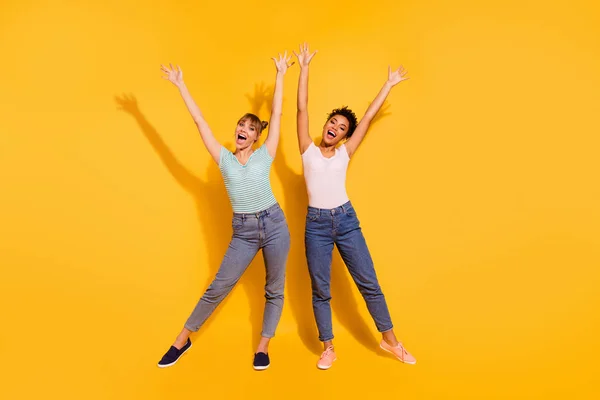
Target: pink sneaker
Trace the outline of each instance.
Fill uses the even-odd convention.
[[[319,369],[324,370],[328,369],[332,366],[333,362],[337,360],[334,350],[333,346],[329,346],[322,354],[317,366]]]
[[[402,343],[399,342],[397,346],[393,347],[383,340],[380,342],[380,347],[384,350],[392,354],[398,358],[398,359],[404,363],[411,364],[416,364],[416,359],[403,347]]]

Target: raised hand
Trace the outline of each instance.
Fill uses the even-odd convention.
[[[274,60],[277,70],[280,73],[285,74],[288,68],[292,66],[294,63],[289,64],[290,58],[292,57],[287,55],[287,51],[286,50],[283,56],[279,52],[279,58],[272,58],[272,60]]]
[[[407,80],[410,78],[406,77],[407,71],[401,66],[396,70],[392,71],[391,66],[388,66],[388,78],[387,82],[393,86],[401,82],[402,81]]]
[[[183,83],[183,73],[180,67],[174,68],[172,64],[169,64],[169,68],[164,65],[161,65],[161,70],[166,74],[162,76],[162,78],[168,80],[172,83],[179,88]]]
[[[297,58],[299,62],[301,68],[308,67],[312,59],[317,52],[317,50],[316,50],[312,53],[310,53],[309,49],[309,45],[305,42],[305,43],[300,45],[299,48],[299,53],[293,52],[294,54]]]

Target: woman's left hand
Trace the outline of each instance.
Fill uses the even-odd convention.
[[[291,56],[287,56],[287,50],[282,56],[280,52],[278,58],[272,58],[272,59],[275,63],[278,73],[280,73],[285,74],[288,68],[292,66],[295,62],[289,63]]]
[[[387,82],[393,86],[405,80],[406,80],[410,79],[406,76],[407,72],[401,65],[397,70],[392,71],[391,66],[388,66],[388,78]]]

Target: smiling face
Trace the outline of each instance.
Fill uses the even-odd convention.
[[[323,133],[322,140],[326,145],[331,146],[335,146],[342,140],[347,136],[349,130],[350,124],[349,120],[344,116],[339,114],[335,114],[328,119],[323,128]]]
[[[353,135],[358,123],[357,118],[354,112],[346,106],[334,109],[329,113],[328,118],[323,128],[322,143],[328,146],[336,146],[341,140],[348,139]]]
[[[246,114],[239,120],[235,132],[235,142],[236,148],[240,150],[252,146],[259,138],[261,132],[263,128],[263,124],[258,117],[252,114]]]

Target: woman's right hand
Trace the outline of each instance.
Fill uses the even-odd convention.
[[[300,49],[299,53],[293,52],[294,54],[298,59],[299,64],[301,68],[304,68],[309,66],[310,62],[314,56],[317,52],[316,50],[312,53],[309,52],[309,47],[307,43],[305,42],[306,43],[300,45],[299,48]]]
[[[169,64],[169,68],[164,65],[161,65],[161,70],[166,74],[161,77],[168,80],[172,83],[179,88],[183,85],[183,73],[180,67],[177,64],[177,68],[174,68],[172,64]]]

